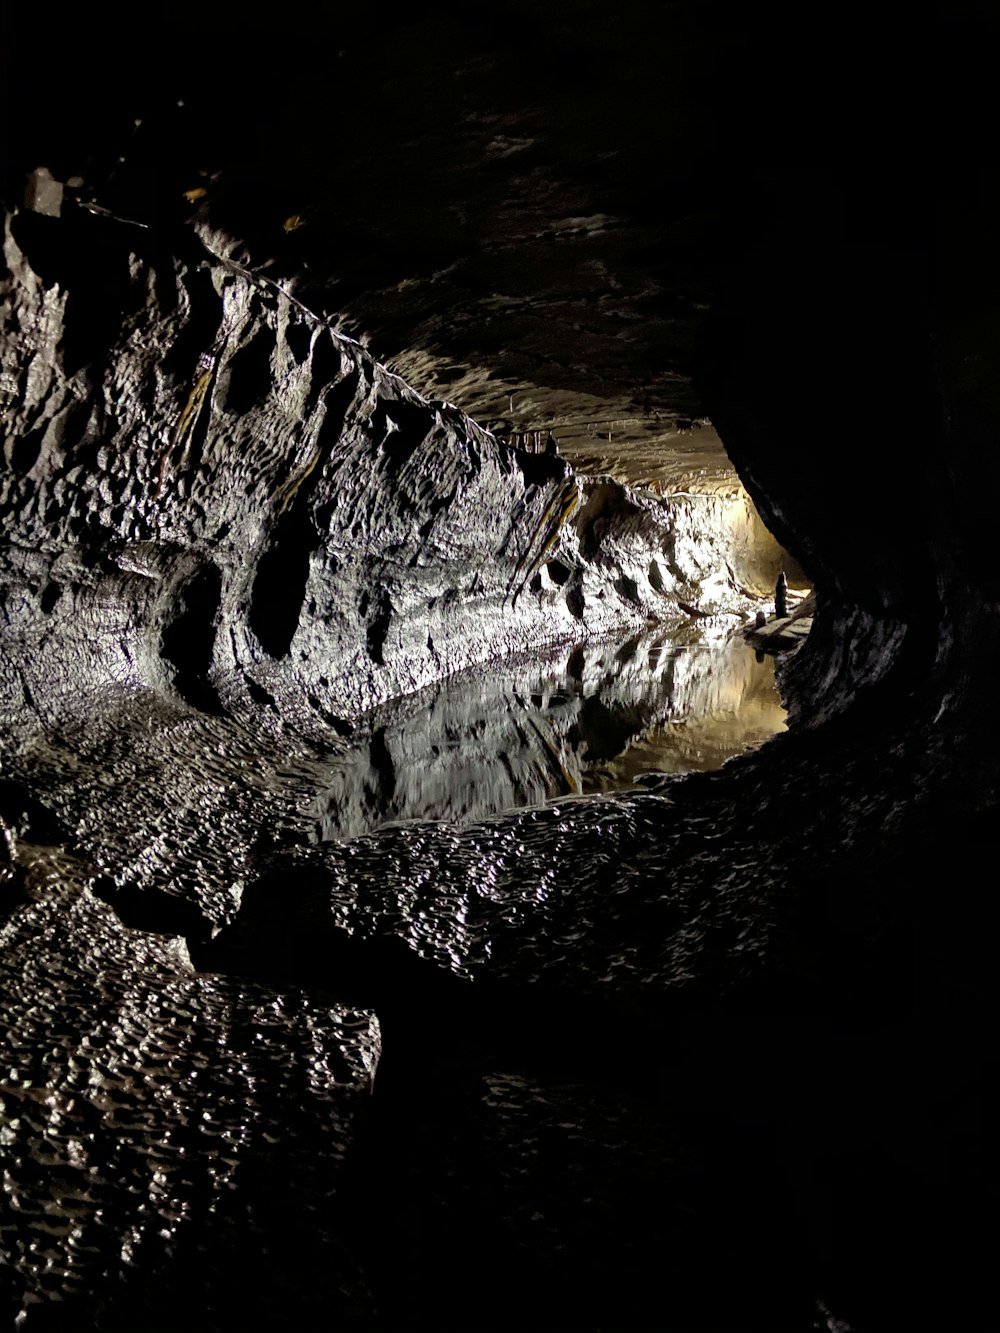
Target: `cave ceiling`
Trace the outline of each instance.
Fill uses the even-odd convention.
[[[551,431],[575,465],[643,480],[728,476],[731,468],[692,380],[707,318],[739,272],[756,262],[760,237],[789,224],[823,233],[800,179],[832,169],[836,208],[872,214],[871,232],[895,226],[878,200],[883,178],[912,166],[919,177],[945,154],[968,151],[984,95],[977,78],[994,22],[983,5],[940,6],[907,35],[909,59],[896,59],[899,37],[889,17],[845,6],[837,23],[807,30],[786,23],[782,8],[627,0],[612,12],[594,0],[503,0],[479,11],[441,0],[418,10],[391,6],[378,13],[308,7],[254,21],[221,6],[178,6],[167,19],[110,4],[99,28],[81,11],[45,32],[29,11],[8,18],[9,187],[18,192],[24,171],[46,162],[59,179],[82,178],[79,195],[141,221],[205,222],[244,243],[234,249],[255,270],[285,284],[430,396],[454,402],[477,420],[511,432]],[[919,207],[933,214],[939,199],[930,191]]]
[[[475,14],[444,6],[387,18],[376,39],[362,16],[328,19],[311,34],[307,18],[287,20],[277,34],[235,30],[229,15],[198,15],[196,56],[173,26],[129,62],[68,43],[47,54],[49,80],[62,94],[24,126],[24,169],[45,161],[59,179],[83,177],[79,195],[138,220],[202,221],[244,242],[234,252],[360,339],[428,396],[453,401],[477,420],[511,432],[551,432],[573,462],[643,480],[691,475],[726,476],[732,469],[691,383],[693,353],[719,277],[719,246],[726,210],[713,150],[719,93],[703,52],[709,23],[696,7],[631,4],[611,23],[604,6],[506,3]],[[249,65],[262,73],[258,93],[234,95],[230,72]],[[708,62],[732,59],[722,43]],[[73,125],[62,113],[76,103]]]

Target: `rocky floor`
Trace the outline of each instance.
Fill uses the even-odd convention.
[[[785,615],[772,614],[769,618],[763,610],[757,613],[755,621],[745,627],[743,633],[748,642],[759,650],[774,653],[796,649],[804,643],[812,628],[815,605],[815,595],[809,594],[793,600],[792,606]]]
[[[759,1329],[846,1326],[935,1329],[955,1300],[950,1284],[907,1292],[913,1255],[942,1258],[941,1213],[951,1218],[946,1271],[963,1275],[962,1328],[981,1328],[985,1236],[964,1204],[978,1196],[988,1143],[976,1128],[996,1100],[988,1041],[975,1016],[993,971],[966,946],[961,978],[948,965],[947,926],[926,867],[973,863],[983,846],[996,784],[988,751],[968,742],[969,717],[953,712],[931,748],[902,713],[887,742],[855,724],[787,734],[715,774],[661,780],[658,791],[563,801],[462,826],[433,819],[317,844],[302,821],[315,807],[315,768],[267,746],[269,768],[215,719],[174,715],[140,694],[103,713],[108,748],[41,753],[22,746],[6,781],[5,1059],[7,1292],[31,1328],[193,1328],[510,1329]],[[224,849],[243,860],[235,916],[213,936],[184,905],[198,882],[234,874]],[[141,821],[173,811],[195,842],[165,839],[161,855],[121,860],[128,840],[152,848]],[[957,790],[947,754],[955,739],[982,761]],[[936,817],[944,782],[955,810],[947,850]],[[917,1013],[900,998],[917,945]],[[961,909],[982,923],[983,904],[966,894]],[[279,787],[311,801],[278,802]]]

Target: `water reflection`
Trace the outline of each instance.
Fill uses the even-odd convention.
[[[784,712],[775,687],[772,658],[759,662],[740,637],[721,645],[683,646],[656,632],[617,643],[597,644],[492,667],[455,677],[372,715],[353,749],[331,761],[323,791],[315,803],[315,838],[320,841],[357,837],[387,823],[415,819],[441,819],[465,824],[504,811],[570,795],[628,789],[639,774],[652,771],[680,772],[714,768],[784,729]]]

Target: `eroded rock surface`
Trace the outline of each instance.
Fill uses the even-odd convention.
[[[446,402],[429,403],[270,283],[213,254],[186,231],[168,237],[81,211],[61,221],[22,214],[13,219],[7,241],[8,340],[4,363],[9,463],[3,498],[12,552],[7,614],[16,633],[19,596],[10,585],[21,574],[20,596],[57,622],[90,615],[109,655],[102,676],[173,688],[197,707],[223,700],[230,709],[292,676],[330,713],[355,712],[473,662],[530,642],[577,637],[676,612],[676,597],[697,601],[705,572],[674,567],[676,536],[670,505],[610,481],[583,482],[561,460],[505,446]],[[715,612],[740,606],[735,577],[709,555]],[[114,605],[121,628],[99,625]],[[273,670],[288,657],[293,670]]]

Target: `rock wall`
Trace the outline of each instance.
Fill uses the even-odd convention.
[[[700,633],[723,633],[751,604],[720,533],[710,523],[695,532],[685,498],[659,499],[606,479],[579,479],[561,459],[510,449],[445,402],[429,403],[280,290],[228,259],[223,238],[156,232],[81,209],[56,219],[23,212],[7,220],[2,361],[8,423],[0,504],[7,542],[0,589],[6,621],[0,677],[10,773],[47,784],[46,797],[105,875],[191,901],[215,926],[232,916],[261,825],[279,834],[293,819],[288,792],[268,777],[278,765],[301,773],[304,788],[320,780],[318,754],[336,754],[357,714],[460,670],[537,644],[573,642],[661,620],[685,624],[703,599]],[[226,780],[239,755],[245,765],[237,791]],[[107,821],[106,802],[113,789],[122,818]]]
[[[975,171],[949,181],[940,199],[928,200],[923,173],[903,162],[884,175],[861,161],[833,171],[811,173],[759,172],[748,185],[749,202],[762,221],[743,238],[744,261],[716,308],[703,351],[700,388],[736,467],[773,533],[832,594],[873,614],[926,620],[937,616],[951,586],[969,585],[993,599],[996,579],[983,548],[989,502],[998,482],[995,453],[983,445],[998,425],[993,369],[998,348],[997,281],[987,241],[995,210],[988,181]]]

